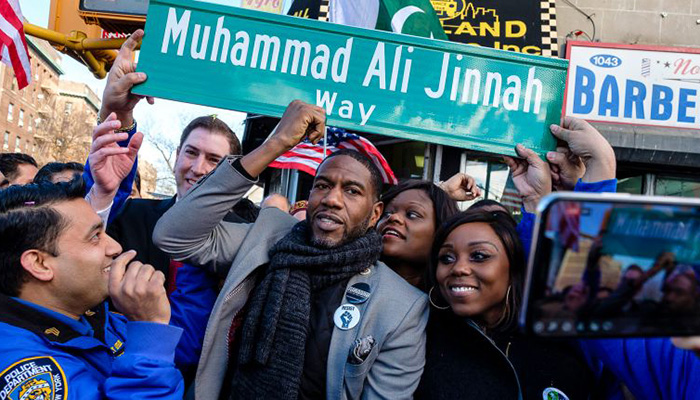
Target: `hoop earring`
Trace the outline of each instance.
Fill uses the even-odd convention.
[[[509,285],[505,299],[505,308],[509,308],[509,298],[511,293],[512,285]]]
[[[510,314],[510,309],[509,298],[511,293],[512,285],[509,285],[505,299],[504,305],[503,312],[501,317],[495,325],[499,325],[508,318],[508,314]]]
[[[432,293],[435,287],[434,285],[429,291],[429,301],[431,305],[435,308],[439,310],[446,310],[450,308],[450,306],[438,306],[432,299]]]

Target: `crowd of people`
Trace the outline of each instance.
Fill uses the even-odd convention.
[[[615,153],[604,137],[585,121],[569,118],[550,130],[562,145],[543,160],[534,151],[517,144],[518,157],[504,157],[523,203],[523,218],[517,223],[499,202],[483,200],[460,212],[456,202],[479,199],[481,192],[473,178],[461,173],[440,184],[412,179],[384,190],[381,174],[373,162],[358,152],[343,149],[328,156],[318,168],[307,201],[292,205],[283,195],[269,195],[259,207],[243,197],[270,163],[303,140],[320,141],[325,131],[325,110],[293,100],[267,141],[244,156],[238,138],[226,124],[212,115],[194,119],[182,130],[174,170],[177,191],[171,199],[153,200],[133,196],[137,158],[144,135],[138,132],[132,111],[141,98],[129,90],[147,77],[136,70],[131,55],[144,32],[138,30],[124,43],[108,77],[87,163],[50,163],[40,169],[31,157],[21,154],[0,154],[0,244],[0,398],[299,399],[372,399],[376,398],[465,399],[623,399],[627,390],[639,399],[693,399],[700,394],[700,361],[690,349],[700,348],[693,339],[678,340],[675,347],[668,338],[553,341],[522,335],[516,319],[522,305],[526,259],[530,247],[537,203],[553,190],[600,192],[616,191]]]

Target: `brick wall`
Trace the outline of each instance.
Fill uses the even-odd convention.
[[[587,14],[594,14],[592,18],[596,26],[596,38],[603,42],[692,47],[700,47],[700,0],[569,0]],[[560,46],[564,44],[568,33],[577,30],[583,30],[589,35],[593,35],[591,23],[586,17],[565,1],[556,0],[558,33]]]
[[[38,150],[34,136],[41,124],[36,122],[49,112],[48,108],[52,102],[52,98],[56,96],[59,79],[59,72],[43,60],[31,47],[30,50],[32,83],[20,91],[17,86],[13,70],[4,64],[0,64],[0,152],[21,152],[36,156]],[[18,136],[20,140],[20,147],[16,146]]]

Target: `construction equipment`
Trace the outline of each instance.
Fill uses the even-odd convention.
[[[66,54],[87,66],[96,78],[101,79],[106,76],[116,56],[118,50],[128,35],[145,25],[146,13],[149,0],[51,0],[49,26],[45,28],[29,23],[24,24],[24,33],[47,41],[58,50]]]

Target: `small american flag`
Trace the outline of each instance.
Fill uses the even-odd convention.
[[[327,127],[327,145],[325,146],[326,156],[341,149],[349,149],[357,151],[363,154],[373,161],[378,168],[382,176],[384,183],[395,185],[398,182],[387,161],[370,141],[358,135],[348,132],[341,128],[331,127]],[[307,173],[314,176],[318,167],[324,158],[324,140],[315,145],[306,140],[296,146],[291,150],[285,153],[270,164],[271,167],[283,169],[296,169]]]
[[[579,250],[580,228],[581,203],[571,202],[563,202],[563,209],[560,217],[561,219],[559,227],[559,231],[561,243],[568,248],[577,251]]]
[[[522,199],[517,189],[514,184],[512,177],[509,175],[503,192],[501,197],[499,201],[500,201],[502,205],[508,208],[512,211],[520,210],[522,205]]]

